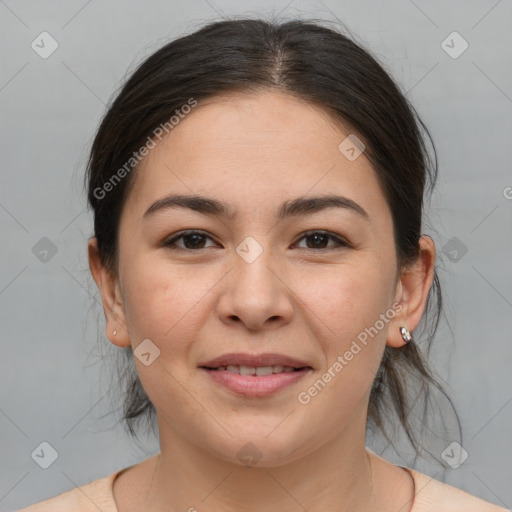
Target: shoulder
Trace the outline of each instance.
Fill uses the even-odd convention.
[[[118,512],[113,497],[112,488],[112,484],[117,474],[123,470],[118,470],[112,474],[78,487],[54,497],[19,510],[16,512],[96,512],[100,510],[103,512]]]
[[[454,487],[432,478],[425,474],[409,468],[404,468],[410,472],[413,477],[415,484],[415,498],[411,512],[457,512],[461,511],[468,512],[509,512],[508,510],[483,500],[460,489]]]

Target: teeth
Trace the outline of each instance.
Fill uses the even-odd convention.
[[[252,367],[241,365],[239,368],[240,375],[255,375],[256,371],[256,367]]]
[[[260,376],[265,376],[273,374],[294,372],[294,368],[290,366],[285,366],[279,365],[260,367],[254,367],[243,365],[228,365],[226,366],[221,366],[216,369],[218,371],[226,371],[230,373],[236,373],[241,375]]]
[[[273,368],[272,366],[268,366],[266,367],[257,367],[256,370],[256,375],[259,376],[264,376],[273,374]]]

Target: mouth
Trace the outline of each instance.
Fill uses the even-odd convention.
[[[201,366],[200,368],[213,371],[222,371],[247,376],[253,376],[257,377],[285,373],[289,373],[312,369],[310,366],[296,367],[279,365],[263,366],[233,365],[226,365],[224,366],[215,367]]]
[[[241,373],[243,375],[254,375],[257,373],[253,369],[258,370],[266,375],[273,373],[289,372],[299,370],[306,368],[312,368],[307,362],[284,354],[272,353],[251,354],[249,353],[227,353],[210,360],[199,363],[199,367],[206,368],[212,370],[221,370]]]
[[[199,369],[204,372],[217,384],[237,394],[246,397],[261,397],[273,394],[282,389],[296,383],[309,373],[313,371],[313,367],[306,362],[280,354],[248,354],[238,353],[224,355],[200,364]]]

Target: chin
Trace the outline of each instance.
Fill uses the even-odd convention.
[[[216,457],[230,463],[248,467],[276,467],[288,464],[302,457],[314,449],[308,450],[302,439],[293,439],[285,429],[277,435],[276,431],[268,435],[273,429],[263,428],[258,433],[251,429],[251,434],[244,435],[239,428],[237,438],[226,436],[222,440],[214,441],[206,448]],[[206,438],[202,437],[202,442],[208,442]]]

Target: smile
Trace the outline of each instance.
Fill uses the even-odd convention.
[[[274,394],[302,380],[309,372],[313,371],[311,367],[294,368],[289,366],[274,366],[256,367],[229,365],[216,368],[199,367],[199,369],[204,372],[212,379],[214,383],[230,390],[238,395],[255,398],[262,397]]]
[[[254,367],[256,366],[238,365],[229,365],[225,366],[221,366],[216,368],[209,368],[207,369],[221,371],[226,371],[230,373],[236,373],[241,375],[264,376],[268,375],[284,373],[288,373],[296,371],[299,371],[303,368],[296,368],[289,366],[276,365],[272,366],[262,366]]]

